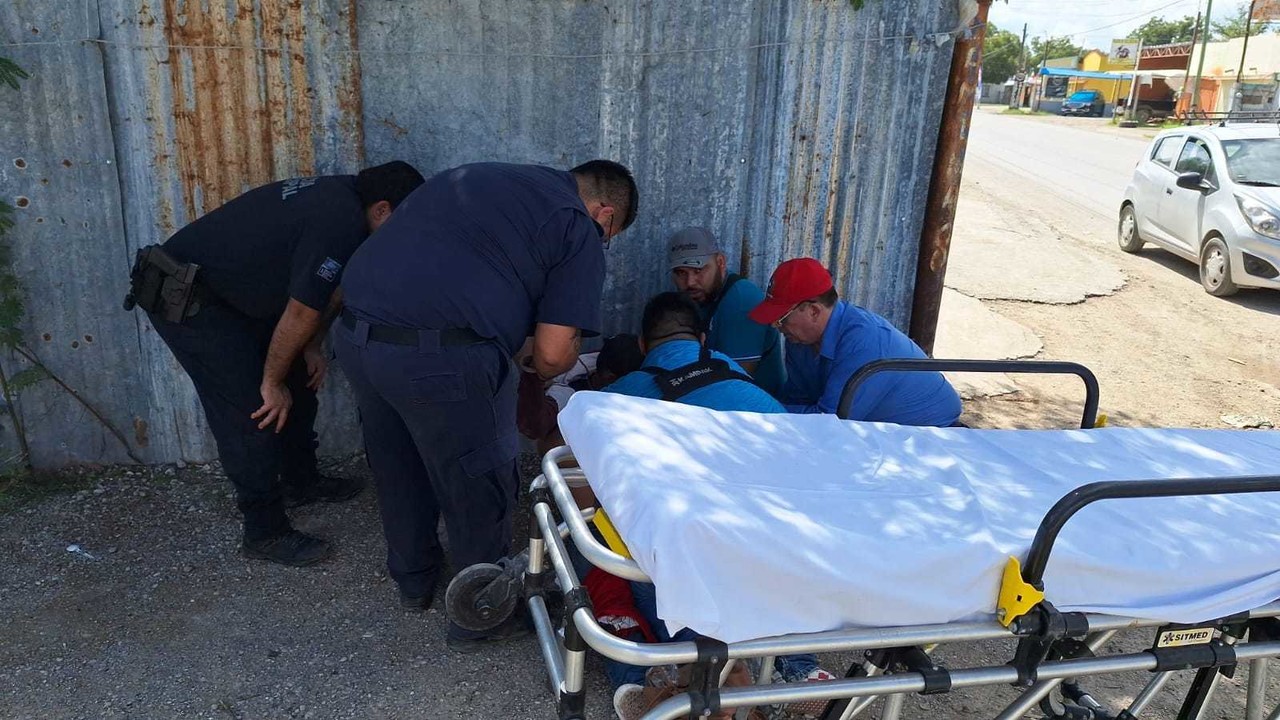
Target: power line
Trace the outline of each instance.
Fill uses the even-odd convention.
[[[1178,5],[1183,4],[1184,0],[1175,0],[1175,1],[1117,22],[1070,35],[1070,37],[1075,37],[1087,35],[1097,31],[1106,29],[1127,23],[1136,20],[1153,16],[1157,12]]]

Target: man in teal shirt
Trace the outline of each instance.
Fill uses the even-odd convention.
[[[753,323],[746,314],[764,299],[764,294],[754,282],[728,271],[726,257],[710,230],[700,227],[688,227],[674,234],[668,244],[668,262],[676,288],[697,303],[705,326],[707,347],[726,355],[744,368],[761,388],[776,396],[782,389],[784,374],[783,349],[779,332],[774,328]]]

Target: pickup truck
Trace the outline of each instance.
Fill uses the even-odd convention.
[[[1126,118],[1134,121],[1143,126],[1152,120],[1161,120],[1174,115],[1176,103],[1173,99],[1158,100],[1154,99],[1138,99],[1132,108],[1127,109],[1125,113]]]

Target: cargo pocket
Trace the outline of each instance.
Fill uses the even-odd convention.
[[[473,478],[478,477],[503,465],[514,460],[518,454],[519,446],[518,433],[511,432],[503,435],[494,441],[463,456],[460,460],[460,464],[469,477]]]
[[[416,403],[455,402],[465,400],[467,396],[465,380],[459,372],[443,372],[424,375],[410,380],[410,399]]]

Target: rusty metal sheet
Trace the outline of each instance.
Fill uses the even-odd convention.
[[[27,291],[25,334],[32,349],[51,370],[125,433],[130,444],[145,451],[148,438],[144,398],[137,371],[139,356],[134,320],[119,309],[124,290],[120,277],[125,265],[124,231],[100,48],[81,39],[96,36],[98,19],[94,3],[18,0],[0,5],[0,44],[0,55],[11,58],[31,74],[18,91],[0,88],[0,190],[7,202],[18,207],[12,236],[15,269]],[[49,379],[23,392],[18,404],[29,436],[33,463],[38,466],[126,460],[122,447],[75,399]],[[13,456],[14,440],[5,415],[4,460]],[[18,357],[0,357],[9,374],[26,366]]]
[[[252,187],[285,177],[356,172],[363,163],[359,58],[354,42],[356,0],[257,2],[250,0],[102,0],[102,34],[128,236],[124,243],[130,254],[142,246],[163,241],[178,228]],[[191,384],[144,318],[137,317],[143,360],[141,374],[147,392],[155,458],[205,460],[217,455]],[[343,452],[358,448],[353,400],[339,379],[322,392],[322,412],[318,425],[324,451]]]
[[[598,156],[621,160],[635,171],[643,195],[638,223],[611,245],[605,303],[611,330],[634,329],[646,297],[671,285],[662,255],[667,236],[685,224],[707,224],[731,247],[730,262],[763,285],[779,261],[808,253],[831,265],[843,294],[908,327],[916,255],[953,42],[937,43],[925,36],[955,29],[959,19],[955,0],[872,1],[856,11],[848,3],[807,0],[719,3],[546,1],[392,0],[361,5],[359,21],[367,153],[372,161],[403,157],[429,172],[477,160],[537,162],[564,167]]]

